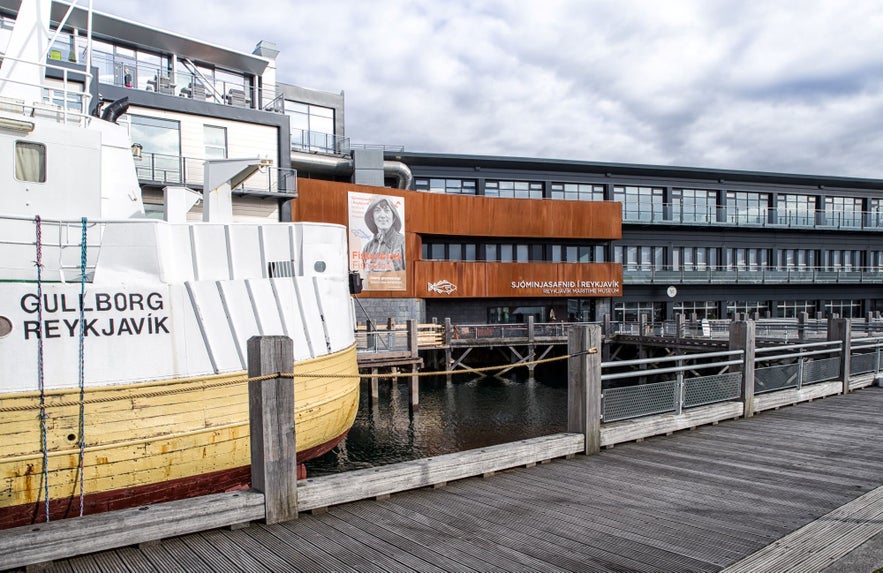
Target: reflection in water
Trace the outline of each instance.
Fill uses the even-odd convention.
[[[379,398],[374,405],[370,403],[368,386],[363,382],[358,415],[348,437],[336,448],[324,456],[306,464],[309,474],[313,476],[393,463],[471,449],[564,431],[566,426],[566,407],[567,391],[566,376],[557,373],[543,376],[538,369],[537,374],[543,381],[513,378],[503,379],[491,377],[469,380],[462,376],[454,377],[450,384],[443,378],[420,378],[420,407],[414,412],[409,411],[408,386],[406,377],[395,384],[381,380]]]

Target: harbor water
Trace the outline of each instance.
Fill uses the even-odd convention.
[[[328,454],[306,463],[308,475],[315,476],[389,464],[493,445],[564,431],[566,426],[567,383],[565,372],[537,370],[537,379],[528,380],[526,370],[504,378],[494,377],[477,378],[460,375],[447,382],[444,377],[420,377],[419,407],[413,412],[409,410],[408,379],[402,376],[397,383],[381,378],[379,398],[372,403],[369,386],[363,380],[358,415],[346,439]]]

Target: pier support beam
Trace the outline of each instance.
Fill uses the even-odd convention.
[[[249,403],[251,466],[251,480],[253,489],[264,493],[265,507],[265,523],[272,524],[298,518],[297,491],[297,467],[294,416],[294,384],[290,377],[277,376],[266,380],[249,381]],[[283,336],[251,337],[247,342],[249,378],[291,372],[294,363],[292,338]]]
[[[600,430],[602,389],[601,380],[601,353],[602,337],[600,325],[582,325],[572,327],[569,332],[568,343],[568,404],[567,431],[585,435],[585,454],[589,455],[600,452],[601,438]]]

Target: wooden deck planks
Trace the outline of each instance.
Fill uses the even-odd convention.
[[[596,455],[498,473],[493,479],[469,479],[449,483],[446,488],[399,493],[384,501],[363,501],[333,507],[327,512],[272,526],[256,525],[238,531],[216,530],[166,540],[158,544],[83,556],[51,564],[50,571],[170,571],[173,566],[190,571],[698,571],[714,572],[735,564],[753,572],[765,562],[776,568],[794,558],[776,553],[781,548],[793,551],[808,572],[836,558],[816,553],[825,546],[841,556],[880,529],[880,508],[883,479],[883,389],[870,389],[765,413],[746,419],[621,445]]]
[[[850,551],[866,540],[883,531],[883,486],[874,490],[812,522],[725,569],[725,573],[751,573],[772,572],[787,569],[794,572],[803,571],[819,571]]]

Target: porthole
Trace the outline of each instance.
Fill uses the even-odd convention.
[[[314,270],[319,273],[323,273],[326,269],[326,263],[323,261],[316,261],[314,264]]]
[[[11,333],[12,329],[12,324],[10,320],[4,316],[0,316],[0,338],[4,337]]]

